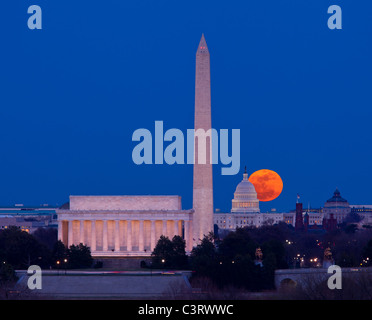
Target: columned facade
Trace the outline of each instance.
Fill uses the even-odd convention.
[[[186,252],[192,251],[192,224],[193,210],[181,210],[178,205],[176,210],[147,210],[93,210],[89,207],[80,207],[79,210],[73,209],[70,205],[70,209],[62,209],[58,210],[58,238],[67,246],[75,245],[82,243],[90,247],[92,256],[102,257],[109,256],[149,256],[155,247],[157,242],[161,235],[165,235],[172,239],[174,235],[180,235],[186,242]],[[101,208],[101,206],[87,197],[87,200],[91,200],[95,208]],[[155,195],[153,200],[157,200]],[[170,209],[175,207],[170,205]]]

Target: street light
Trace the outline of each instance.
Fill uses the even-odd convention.
[[[67,263],[68,261],[65,257],[64,261],[65,273],[66,276],[67,270],[66,272],[67,267]]]
[[[58,275],[59,275],[60,265],[60,261],[58,260],[57,259],[56,263],[58,271]]]

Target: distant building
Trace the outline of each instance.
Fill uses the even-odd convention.
[[[311,226],[320,226],[322,225],[323,215],[321,207],[320,209],[309,209],[311,210],[306,209],[304,210],[305,214],[308,214],[308,225]]]
[[[296,203],[296,207],[295,224],[295,230],[298,231],[303,231],[304,226],[303,221],[303,210],[302,203]]]
[[[12,207],[0,207],[0,230],[9,228],[11,226],[15,226],[26,232],[32,233],[40,227],[57,228],[57,218],[56,207],[52,207],[48,205],[45,205],[37,207],[33,206],[25,206],[21,204],[18,204]]]
[[[276,224],[283,221],[283,213],[253,213],[249,214],[233,213],[226,213],[214,212],[214,224],[216,224],[219,229],[224,229],[233,231],[237,228],[246,227],[259,227],[265,224]]]
[[[248,175],[246,169],[245,170],[243,176],[243,180],[239,183],[234,193],[234,197],[232,200],[232,206],[231,213],[246,214],[256,214],[260,213],[259,202],[257,197],[257,193],[254,186],[248,179]]]
[[[361,222],[360,220],[359,225],[364,226],[372,226],[372,205],[350,205],[352,214],[356,214],[361,218]]]
[[[0,230],[8,229],[9,228],[13,226],[14,226],[20,229],[29,233],[31,233],[32,230],[33,232],[32,222],[28,221],[23,220],[25,219],[8,216],[0,216]]]
[[[351,211],[351,213],[355,213],[361,216],[361,217],[365,215],[366,214],[372,214],[372,205],[350,205]]]
[[[304,232],[308,232],[309,226],[309,215],[306,211],[305,214],[303,217],[303,227]]]
[[[332,198],[328,199],[325,204],[323,210],[323,219],[331,219],[331,213],[336,220],[337,224],[342,223],[346,216],[351,213],[351,209],[349,204],[347,200],[341,197],[340,192],[336,187],[336,189]]]
[[[214,223],[219,229],[228,230],[234,230],[239,227],[252,226],[259,227],[265,224],[275,224],[282,222],[294,226],[297,231],[302,230],[311,232],[330,231],[336,229],[338,224],[342,223],[351,212],[356,213],[362,218],[360,225],[367,225],[372,226],[372,205],[349,205],[348,201],[341,197],[340,191],[336,189],[332,197],[326,201],[323,208],[303,208],[301,203],[296,203],[296,209],[289,212],[279,213],[274,209],[270,212],[266,213],[261,213],[259,207],[259,203],[256,192],[253,185],[248,181],[248,175],[244,171],[243,179],[238,185],[234,194],[231,212],[227,213],[216,212],[214,215]]]
[[[336,229],[337,227],[337,219],[335,218],[333,213],[329,213],[329,216],[323,218],[323,222],[322,225],[324,230],[328,231],[332,231]]]
[[[282,213],[283,217],[283,222],[287,223],[285,224],[293,225],[294,227],[295,223],[295,212],[290,212],[286,213]]]
[[[310,208],[302,208],[303,222],[305,225],[305,216],[306,214],[307,224],[307,228],[310,229],[316,229],[321,228],[323,220],[323,213],[322,208],[312,208],[308,207]],[[296,214],[296,210],[291,210],[290,213],[284,214],[285,216],[284,220],[287,224],[291,224],[295,227],[295,221],[294,219],[292,223],[291,221],[291,217],[295,218]]]
[[[265,224],[276,224],[284,220],[283,213],[277,213],[275,209],[268,213],[260,213],[259,202],[257,197],[257,193],[253,184],[248,179],[248,175],[245,169],[242,180],[238,185],[234,193],[234,197],[232,200],[232,207],[230,213],[222,213],[218,211],[214,213],[214,222],[218,227],[220,229],[233,231],[234,229],[248,226],[253,227],[259,227]],[[294,217],[290,217],[288,220],[292,222]]]

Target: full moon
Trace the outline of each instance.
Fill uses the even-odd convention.
[[[283,182],[280,176],[275,172],[271,170],[266,169],[262,169],[255,172],[249,177],[249,181],[253,184],[257,193],[258,200],[264,202],[273,200],[277,198],[281,194],[283,187]]]

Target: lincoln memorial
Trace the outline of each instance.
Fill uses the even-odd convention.
[[[66,246],[82,243],[90,247],[92,256],[146,256],[150,255],[161,235],[165,235],[172,239],[175,234],[184,238],[186,242],[186,251],[192,251],[192,216],[193,210],[181,210],[181,197],[177,196],[70,196],[69,209],[58,209],[58,237]]]

